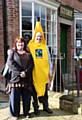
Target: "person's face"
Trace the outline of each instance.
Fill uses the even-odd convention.
[[[38,32],[37,34],[36,32],[36,43],[40,43],[42,40],[42,33]]]
[[[23,50],[24,48],[24,42],[19,41],[16,43],[17,49],[18,50]]]

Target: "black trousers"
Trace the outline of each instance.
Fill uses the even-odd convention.
[[[47,90],[48,84],[46,84],[46,88],[45,95],[38,98],[40,103],[44,104],[43,105],[43,109],[47,109],[48,107],[48,88]]]
[[[23,105],[23,112],[24,116],[27,116],[29,114],[30,106],[31,95],[30,91],[25,88],[13,88],[11,89],[10,98],[10,111],[12,115],[18,117],[20,113],[20,95],[22,97]]]
[[[39,107],[38,102],[39,99],[39,102],[43,104],[43,109],[47,109],[48,107],[48,92],[47,88],[48,84],[46,84],[46,88],[45,95],[37,98],[37,94],[35,89],[33,85],[32,89],[33,87],[32,98],[33,96],[33,100],[32,104],[33,102],[34,111],[38,110]]]

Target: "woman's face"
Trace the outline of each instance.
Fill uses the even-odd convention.
[[[24,42],[19,41],[18,40],[16,44],[17,50],[23,50],[24,48]]]

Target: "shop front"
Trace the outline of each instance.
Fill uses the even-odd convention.
[[[66,88],[64,87],[67,86],[70,80],[71,82],[72,78],[72,68],[73,70],[72,65],[72,49],[74,37],[73,28],[74,30],[74,18],[73,13],[74,15],[74,9],[69,6],[64,5],[60,5],[59,9],[58,10],[58,16],[59,14],[58,23],[59,28],[58,35],[59,33],[58,40],[58,52],[57,63],[56,61],[57,65],[56,76],[54,80],[54,90],[57,91],[62,91]]]

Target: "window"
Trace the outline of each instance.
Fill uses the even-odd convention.
[[[22,36],[25,37],[28,33],[30,37],[31,39],[32,33],[32,3],[30,3],[22,2]]]
[[[29,0],[29,2],[24,1],[24,3],[22,0],[21,8],[22,6],[21,19],[22,17],[21,24],[22,27],[20,28],[23,30],[21,30],[23,38],[25,35],[26,34],[30,33],[29,34],[32,38],[33,31],[34,33],[34,28],[36,23],[37,17],[40,17],[40,20],[44,33],[47,45],[50,51],[51,55],[52,57],[53,55],[52,59],[54,59],[54,57],[57,53],[56,54],[57,44],[57,35],[56,33],[57,29],[56,24],[57,26],[56,18],[57,20],[56,14],[56,10],[52,9],[52,6],[51,8],[40,4],[38,3],[32,2],[32,4]]]
[[[76,18],[76,24],[75,25],[76,31],[75,36],[75,40],[76,52],[76,57],[79,53],[80,55],[80,51],[82,51],[82,18],[78,18],[77,20]],[[78,48],[80,48],[80,50],[78,54],[78,52]]]

